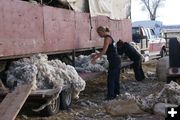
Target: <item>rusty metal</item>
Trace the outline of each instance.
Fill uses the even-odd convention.
[[[2,48],[3,42],[1,38],[3,37],[4,33],[3,27],[4,29],[3,24],[3,16],[4,18],[3,9],[3,4],[0,4],[0,51],[4,50]],[[0,55],[1,57],[1,53]]]
[[[102,47],[103,46],[103,42],[102,38],[99,37],[96,31],[96,30],[98,26],[102,26],[106,24],[100,24],[101,22],[98,24],[98,17],[93,17],[92,19],[91,17],[91,22],[92,28],[91,33],[92,31],[91,36],[92,34],[91,39],[93,40],[90,40],[94,43],[92,43],[94,47],[98,47],[101,46]]]
[[[74,16],[75,16],[73,11],[69,11],[69,10],[53,8],[53,7],[44,6],[43,8],[44,18],[44,25],[45,43],[45,47],[44,52],[57,51],[70,50],[74,49],[75,33],[75,20]]]
[[[96,28],[99,26],[104,26],[110,28],[112,36],[116,41],[120,38],[127,41],[132,41],[131,30],[131,21],[126,19],[118,21],[111,20],[107,17],[103,16],[94,17],[90,19],[89,17],[89,13],[77,13],[73,11],[68,10],[59,8],[55,8],[46,6],[36,5],[27,2],[16,0],[1,0],[0,3],[0,59],[4,59],[6,57],[11,57],[22,56],[40,52],[52,54],[61,53],[74,50],[84,50],[90,48],[98,47],[102,47],[103,41],[96,32]]]
[[[76,36],[75,43],[75,47],[76,49],[83,48],[92,47],[93,45],[92,46],[92,41],[90,39],[90,30],[91,32],[90,28],[91,30],[89,15],[88,13],[77,13],[79,12],[75,13],[75,22],[76,26],[75,30]]]
[[[112,35],[114,38],[116,40],[123,39],[121,40],[129,42],[132,41],[132,37],[131,32],[132,34],[131,29],[131,21],[126,19],[122,20],[116,21],[118,20],[114,21],[116,20],[111,20],[111,24],[110,28],[111,28]]]
[[[122,32],[122,36],[123,40],[124,40],[128,42],[132,41],[132,32],[131,21],[129,19],[128,19],[121,20],[122,24],[121,22],[122,26],[122,29],[121,27]]]
[[[43,22],[42,9],[39,7],[35,5],[20,1],[16,0],[12,1],[13,0],[4,0],[2,1],[1,2],[1,7],[2,11],[0,11],[0,16],[2,16],[2,18],[0,18],[2,22],[0,22],[1,26],[3,26],[1,30],[0,31],[1,32],[0,39],[1,47],[0,52],[0,56],[10,56],[26,54],[41,52],[42,52],[42,48],[44,43],[43,32]]]

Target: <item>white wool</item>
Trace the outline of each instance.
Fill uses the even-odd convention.
[[[134,42],[130,42],[130,45],[134,47],[136,50],[141,56],[142,61],[146,60],[145,59],[145,58],[141,53],[141,48]]]
[[[7,72],[8,77],[7,78],[7,83],[8,87],[12,89],[14,87],[17,85],[22,84],[28,83],[32,83],[33,85],[33,89],[36,89],[37,87],[36,82],[37,84],[36,79],[36,75],[38,71],[37,72],[37,68],[36,66],[31,64],[32,65],[28,64],[22,64],[18,62],[14,62],[12,66],[11,66]]]
[[[179,99],[180,95],[180,85],[179,85],[175,82],[171,81],[171,83],[167,84],[165,84],[163,89],[157,94],[152,94],[140,100],[142,108],[147,109],[152,109],[155,104],[161,102],[165,103],[167,102],[171,104],[178,104],[180,103]]]
[[[29,83],[33,83],[33,90],[40,89],[51,89],[56,88],[60,86],[68,85],[72,86],[72,90],[75,90],[77,94],[75,96],[78,98],[80,91],[84,90],[85,86],[85,81],[80,77],[76,71],[73,66],[67,65],[59,60],[54,60],[48,61],[48,59],[47,55],[43,54],[37,54],[39,55],[35,55],[29,58],[24,58],[14,62],[12,64],[7,72],[7,85],[11,88],[15,87],[15,83],[17,82],[17,85],[22,84]]]
[[[140,52],[140,47],[134,42],[130,42],[130,45],[134,47],[136,50]]]
[[[79,93],[85,89],[85,81],[79,76],[74,67],[69,65],[65,65],[65,64],[58,60],[53,60],[49,63],[52,64],[55,66],[56,65],[62,65],[60,66],[59,66],[59,70],[60,68],[62,78],[64,78],[65,82],[64,80],[64,84],[72,84],[73,94],[74,98],[78,98]]]
[[[148,96],[143,98],[139,96],[135,96],[128,93],[125,94],[121,97],[125,97],[125,99],[132,99],[136,101],[136,102],[141,108],[142,109],[146,111],[152,110],[155,104],[160,103],[166,103],[179,105],[180,103],[180,85],[179,85],[175,82],[171,81],[171,83],[167,84],[165,84],[163,89],[158,93],[148,95]]]
[[[85,82],[86,81],[82,80],[82,79],[77,73],[74,67],[73,67],[69,65],[68,64],[67,68],[70,78],[71,76],[71,81],[73,84],[74,89],[78,91],[81,91],[85,89],[85,84],[84,86]],[[79,82],[80,81],[82,82]]]
[[[107,57],[108,56],[104,55],[100,58],[97,59],[96,64],[93,65],[91,62],[91,55],[87,56],[80,55],[79,57],[76,57],[75,62],[75,67],[76,65],[75,69],[79,72],[100,72],[107,71],[108,67],[108,63],[109,65],[107,58]]]
[[[73,87],[72,85],[73,89],[73,98],[79,98],[79,95],[80,91],[84,90],[85,88],[85,82],[77,73],[74,67],[73,67],[69,65],[67,65],[67,70],[71,79],[71,81],[73,84],[72,83]]]

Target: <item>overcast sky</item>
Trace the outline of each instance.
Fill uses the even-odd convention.
[[[156,20],[161,21],[162,21],[164,25],[180,25],[180,0],[166,0],[165,5],[160,8],[159,8],[157,12],[157,16],[158,16]],[[132,4],[131,8],[132,22],[142,20],[149,20],[148,14],[149,16],[148,12],[142,11],[142,8],[140,3],[138,2],[141,0],[131,0]]]

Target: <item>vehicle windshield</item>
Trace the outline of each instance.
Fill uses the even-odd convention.
[[[157,38],[157,37],[153,29],[150,29],[151,38],[153,38],[151,39]]]
[[[140,31],[138,27],[133,27],[132,30],[132,34],[140,34]]]

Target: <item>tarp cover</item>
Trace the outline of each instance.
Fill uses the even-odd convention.
[[[131,0],[67,0],[71,6],[75,11],[79,11],[83,12],[88,8],[87,6],[89,5],[89,9],[91,16],[92,17],[100,15],[107,16],[111,18],[112,19],[120,20],[121,19],[128,18],[130,16],[131,6]],[[87,4],[88,1],[89,4]]]
[[[88,0],[67,0],[67,1],[70,5],[74,11],[83,12],[88,12],[89,11],[88,4]]]

